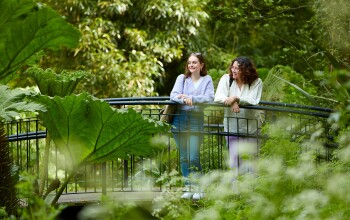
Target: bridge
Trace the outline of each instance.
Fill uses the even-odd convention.
[[[172,138],[168,136],[167,146],[154,158],[137,157],[132,155],[126,160],[119,159],[99,164],[87,165],[72,178],[58,202],[63,203],[82,203],[99,201],[102,195],[106,195],[124,200],[142,202],[151,200],[161,192],[164,187],[169,187],[166,182],[159,181],[160,177],[175,171],[179,172],[179,155]],[[242,106],[242,108],[251,109],[257,111],[261,117],[256,119],[259,131],[253,137],[260,142],[270,138],[260,130],[267,124],[272,124],[283,119],[285,123],[285,129],[289,132],[291,140],[296,140],[301,137],[310,137],[314,131],[322,126],[322,134],[323,149],[319,151],[318,160],[329,160],[337,145],[334,141],[327,119],[332,112],[332,109],[313,106],[306,106],[294,104],[261,101],[258,106]],[[14,163],[18,166],[21,171],[25,171],[40,178],[40,167],[42,152],[46,143],[47,131],[38,118],[26,118],[13,121],[6,124],[6,129],[8,136],[8,141]],[[208,172],[212,170],[224,170],[228,168],[226,158],[228,153],[224,137],[230,135],[248,137],[252,134],[232,133],[224,132],[222,123],[224,118],[223,110],[225,106],[218,104],[207,104],[204,113],[204,143],[200,150],[201,162],[204,172]],[[161,111],[165,105],[175,105],[176,103],[169,101],[169,97],[139,97],[135,98],[109,98],[104,100],[112,106],[118,108],[133,108],[144,116],[159,120]],[[50,152],[50,160],[47,175],[49,185],[56,177],[62,181],[68,176],[69,169],[62,164],[63,157],[54,146]],[[47,197],[48,201],[54,196],[55,191]],[[179,187],[175,185],[171,187]]]

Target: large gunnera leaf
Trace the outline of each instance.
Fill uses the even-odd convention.
[[[40,51],[46,49],[58,50],[65,46],[66,47],[74,47],[78,44],[80,37],[80,32],[64,20],[63,17],[48,7],[43,5],[34,3],[32,0],[1,0],[0,5],[0,81],[5,82],[22,66],[31,61],[30,58],[31,58]]]
[[[29,67],[25,72],[25,74],[33,78],[39,88],[41,94],[50,96],[54,96],[56,95],[62,97],[72,94],[78,84],[88,73],[80,70],[76,71],[68,71],[64,70],[57,74],[56,75],[55,71],[49,68],[44,70],[40,68],[36,67]]]
[[[85,93],[78,95],[71,95],[64,98],[56,96],[54,98],[46,96],[37,97],[37,101],[47,107],[47,111],[41,113],[42,119],[59,150],[75,165],[79,165],[86,162],[101,162],[118,158],[127,158],[129,154],[148,156],[154,153],[156,149],[165,144],[159,144],[159,137],[157,134],[169,132],[170,127],[164,123],[147,118],[132,109],[116,109],[111,107],[107,102],[94,98]],[[158,138],[153,138],[156,135]]]
[[[10,90],[8,86],[2,85],[0,83],[0,122],[5,121],[9,121],[19,116],[19,112],[34,112],[39,110],[41,111],[45,111],[45,107],[42,105],[37,103],[31,102],[25,98],[28,96],[32,96],[36,94],[35,93],[27,90],[17,88],[17,89]]]

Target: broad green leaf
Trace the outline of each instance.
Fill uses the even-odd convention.
[[[6,0],[0,2],[0,59],[0,81],[8,80],[21,66],[25,65],[27,61],[30,61],[30,58],[38,52],[45,49],[58,50],[64,46],[71,47],[75,47],[78,43],[81,34],[72,26],[65,21],[61,16],[51,9],[45,6],[39,4],[35,4],[32,0],[22,0],[12,1]]]
[[[34,95],[34,93],[27,90],[21,89],[16,89],[10,90],[7,86],[3,85],[0,85],[0,121],[4,120],[8,121],[18,116],[19,116],[19,112],[34,112],[38,110],[42,111],[46,111],[45,110],[44,106],[30,101],[25,99],[28,96]]]
[[[94,98],[84,93],[79,95],[72,95],[62,98],[57,96],[53,97],[41,96],[37,98],[38,102],[46,106],[48,111],[42,112],[41,116],[47,128],[49,133],[60,151],[65,154],[67,159],[75,166],[90,162],[101,162],[111,160],[118,158],[127,158],[130,154],[146,156],[152,155],[160,145],[156,143],[153,137],[160,133],[165,133],[169,131],[170,127],[163,123],[146,118],[132,109],[116,109],[111,107],[107,102]]]
[[[82,78],[88,74],[83,71],[79,71],[71,72],[63,71],[59,74],[56,74],[52,69],[48,69],[44,70],[40,68],[32,67],[26,71],[26,74],[33,78],[38,86],[41,94],[51,96],[55,96],[55,95],[63,97],[72,93]]]

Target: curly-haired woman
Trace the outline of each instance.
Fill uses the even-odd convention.
[[[246,57],[238,57],[232,60],[228,70],[228,74],[223,75],[220,80],[216,92],[214,102],[221,103],[231,107],[229,108],[225,108],[224,121],[224,131],[227,132],[226,140],[228,144],[229,154],[229,164],[231,168],[238,170],[239,166],[241,168],[239,152],[248,144],[252,145],[253,144],[257,146],[257,141],[256,136],[258,131],[259,121],[259,111],[250,109],[239,108],[244,105],[257,105],[260,100],[262,92],[263,84],[252,61]]]

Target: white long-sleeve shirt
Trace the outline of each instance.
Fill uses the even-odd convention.
[[[230,79],[229,74],[226,74],[221,77],[215,95],[214,102],[223,104],[229,96],[238,96],[240,99],[240,105],[257,105],[260,101],[263,85],[262,81],[259,77],[249,85],[244,83],[240,89],[234,79],[230,87],[229,84]],[[224,112],[224,131],[242,134],[252,134],[256,132],[258,127],[259,121],[260,111],[256,110],[240,108],[240,113],[233,113],[230,107],[225,107]]]

